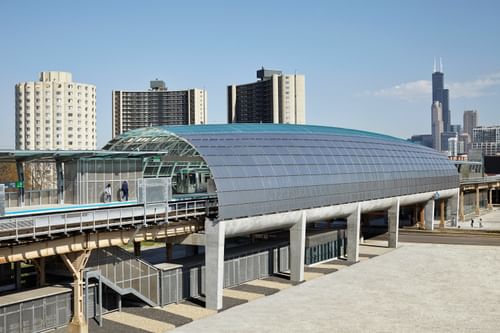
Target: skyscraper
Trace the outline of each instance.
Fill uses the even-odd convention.
[[[207,90],[194,89],[174,91],[168,90],[163,80],[155,80],[150,82],[150,90],[146,91],[127,91],[115,90],[112,92],[113,128],[113,137],[132,129],[144,127],[164,125],[205,124],[207,120]]]
[[[17,84],[15,88],[16,114],[16,149],[27,150],[50,150],[54,149],[71,150],[91,150],[96,149],[96,89],[94,85],[72,82],[72,73],[64,72],[42,72],[38,81],[22,82]]]
[[[442,111],[442,104],[438,101],[434,101],[432,105],[432,147],[437,150],[441,152],[441,142],[443,130]]]
[[[434,68],[432,76],[432,102],[439,101],[441,104],[442,108],[443,132],[449,132],[451,123],[450,124],[451,117],[449,107],[449,90],[444,88],[444,75],[443,70],[442,61],[440,58],[440,68],[437,72],[436,63],[434,60]]]
[[[268,70],[263,68],[257,71],[258,82],[240,85],[232,85],[228,86],[228,123],[280,123],[301,124],[305,124],[305,79],[303,75],[288,75],[276,70]]]
[[[480,126],[473,129],[473,133],[472,148],[474,149],[481,150],[485,156],[490,156],[500,154],[500,126],[490,126],[484,127]]]
[[[478,111],[474,110],[466,110],[468,111],[464,111],[463,118],[463,132],[468,134],[470,139],[473,137],[473,129],[478,126]]]

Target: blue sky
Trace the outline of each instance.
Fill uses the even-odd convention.
[[[98,146],[104,145],[111,137],[111,91],[115,89],[136,90],[147,89],[151,79],[162,78],[170,89],[203,88],[208,90],[209,123],[226,123],[226,85],[256,81],[255,71],[262,66],[290,73],[297,72],[306,76],[306,123],[362,129],[406,138],[415,133],[430,133],[430,81],[434,57],[443,58],[446,85],[450,90],[450,107],[452,111],[452,123],[461,123],[463,110],[479,109],[480,125],[500,125],[500,1],[269,1],[126,1],[122,0],[88,1],[0,1],[0,105],[0,148],[14,148],[14,87],[17,82],[37,80],[39,71],[56,70],[72,72],[74,81],[95,84],[97,88]]]

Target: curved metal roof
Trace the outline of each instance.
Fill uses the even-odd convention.
[[[459,183],[457,169],[445,156],[434,150],[389,136],[368,132],[331,127],[300,125],[272,124],[230,124],[217,125],[164,126],[132,130],[111,141],[105,148],[111,150],[132,150],[163,151],[168,155],[201,155],[206,162],[213,176],[217,189],[220,219],[228,219],[325,206],[447,189],[458,187]]]

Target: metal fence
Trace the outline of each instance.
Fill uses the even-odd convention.
[[[0,306],[0,333],[5,333],[38,332],[44,331],[67,325],[71,318],[71,302],[72,294],[70,289],[56,295],[42,296],[38,298],[22,301],[3,306]]]

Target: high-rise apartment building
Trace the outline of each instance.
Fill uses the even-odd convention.
[[[288,74],[284,74],[280,71],[263,69],[257,71],[258,82],[240,85],[232,85],[228,86],[228,123],[278,123],[301,124],[305,124],[305,79],[304,75]]]
[[[129,91],[115,90],[112,92],[113,128],[113,137],[132,129],[151,126],[168,125],[205,124],[207,121],[207,90],[195,89],[172,91],[168,90],[163,81],[155,80],[150,82],[150,90],[146,91]]]
[[[91,150],[96,149],[96,89],[94,85],[72,82],[72,73],[64,72],[49,72],[41,72],[39,81],[18,83],[15,88],[16,122],[16,149],[25,150]]]
[[[491,126],[485,127],[481,126],[473,129],[473,133],[472,148],[474,149],[481,150],[485,156],[490,156],[500,154],[500,126]]]
[[[434,101],[432,105],[432,147],[440,152],[442,148],[441,143],[443,131],[442,108],[442,104],[438,101]]]
[[[466,110],[468,111],[464,111],[463,118],[463,132],[468,134],[470,139],[473,137],[473,129],[478,126],[478,112],[475,110]]]

